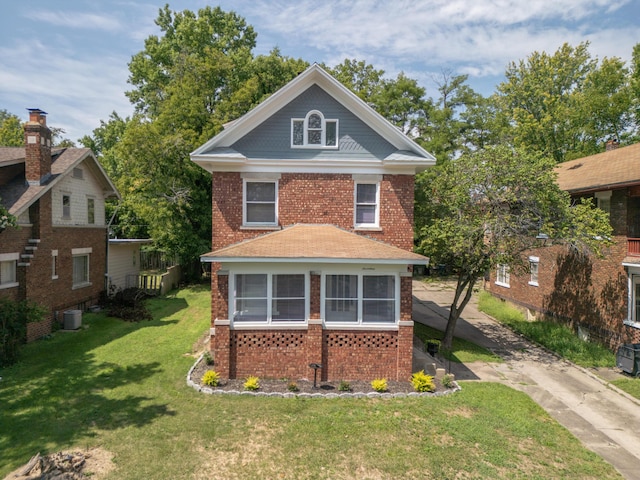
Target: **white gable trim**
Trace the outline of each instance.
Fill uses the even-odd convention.
[[[312,85],[317,84],[387,141],[398,149],[413,152],[422,158],[422,166],[435,165],[435,158],[374,110],[361,99],[325,71],[319,65],[314,64],[294,79],[248,113],[236,120],[227,128],[190,154],[192,159],[197,163],[207,160],[206,152],[214,148],[229,147],[269,118]]]

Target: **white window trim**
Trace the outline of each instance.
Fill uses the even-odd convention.
[[[86,247],[82,248],[76,248],[72,249],[72,290],[83,288],[92,285],[92,282],[90,281],[91,267],[90,268],[91,259],[92,247]],[[73,263],[74,257],[80,257],[85,255],[87,258],[87,280],[82,282],[77,283],[73,283]]]
[[[338,330],[342,329],[367,330],[395,330],[399,327],[401,297],[400,299],[401,285],[400,273],[394,272],[383,271],[375,272],[367,272],[348,270],[346,271],[323,271],[321,277],[320,315],[325,329],[334,329]],[[327,275],[354,275],[358,276],[357,312],[357,322],[326,322],[326,279]],[[394,276],[395,318],[393,323],[386,323],[364,322],[362,318],[363,306],[363,276]]]
[[[228,317],[230,328],[237,330],[248,329],[288,329],[307,328],[310,312],[310,276],[309,271],[303,271],[297,270],[291,271],[279,270],[275,271],[237,269],[239,270],[229,271],[229,276],[228,283],[229,287],[228,298]],[[267,320],[259,322],[234,322],[235,296],[235,275],[250,275],[257,274],[267,275]],[[304,320],[296,321],[289,320],[281,321],[273,321],[271,317],[272,311],[272,289],[273,275],[304,275],[305,279],[305,286],[304,290],[305,302],[305,307]]]
[[[635,328],[640,328],[640,322],[635,322],[636,314],[635,295],[636,285],[640,284],[640,271],[639,271],[633,267],[629,268],[628,281],[628,290],[627,295],[628,299],[627,303],[628,307],[628,317],[623,323],[628,326]]]
[[[51,278],[54,280],[59,278],[58,273],[57,275],[59,266],[57,262],[58,262],[58,250],[53,250],[51,251],[52,261],[52,274]]]
[[[290,140],[291,148],[296,149],[322,149],[337,150],[339,146],[339,119],[325,119],[323,113],[318,110],[310,110],[304,118],[292,118],[291,123]],[[321,144],[308,144],[308,118],[314,114],[320,115],[321,121]],[[327,122],[335,123],[336,127],[336,145],[326,145],[326,126]],[[294,144],[294,128],[295,122],[303,122],[303,144],[301,145]]]
[[[0,254],[0,262],[14,262],[15,264],[14,268],[15,268],[16,282],[9,282],[0,284],[0,289],[4,289],[13,288],[19,286],[19,282],[17,282],[17,263],[20,257],[19,253],[7,253],[3,254]]]
[[[62,219],[67,220],[71,219],[72,213],[72,197],[70,193],[66,193],[64,192],[62,193],[61,202],[62,213],[61,217]],[[68,212],[69,213],[65,214],[65,208],[64,201],[65,197],[69,198]]]
[[[539,257],[535,256],[531,256],[530,255],[529,260],[530,265],[532,264],[536,264],[537,266],[537,270],[536,277],[538,280],[534,280],[531,271],[530,274],[530,279],[528,283],[529,285],[534,286],[539,286],[539,266],[540,262]]]
[[[278,225],[279,217],[278,213],[279,207],[279,179],[267,178],[269,177],[262,178],[258,177],[248,178],[243,178],[242,207],[243,211],[242,226],[245,227],[274,227]],[[274,210],[275,208],[274,222],[247,222],[247,183],[275,183],[275,197]]]
[[[360,181],[356,180],[354,184],[354,208],[353,215],[354,228],[359,229],[375,228],[379,228],[380,224],[380,181]],[[375,219],[373,223],[357,223],[357,195],[358,185],[362,185],[365,184],[372,184],[376,185],[376,196],[375,215]]]
[[[496,279],[495,284],[506,288],[510,288],[510,277],[509,266],[505,264],[498,264],[496,270]],[[504,273],[505,281],[500,281],[499,278],[501,277],[500,272],[500,268],[504,269]]]

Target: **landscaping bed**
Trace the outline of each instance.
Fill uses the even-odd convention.
[[[445,387],[440,378],[433,378],[436,390],[418,394],[410,381],[395,381],[387,380],[387,390],[383,392],[376,392],[369,381],[323,381],[317,380],[315,388],[313,379],[259,379],[259,388],[254,391],[247,391],[244,386],[246,379],[221,379],[216,387],[207,386],[202,383],[202,377],[208,370],[215,370],[214,365],[208,365],[201,355],[188,374],[187,383],[191,386],[205,393],[226,393],[283,396],[289,397],[298,395],[311,396],[369,396],[384,395],[388,396],[429,395],[438,396],[459,390],[459,386],[454,382],[450,388]]]

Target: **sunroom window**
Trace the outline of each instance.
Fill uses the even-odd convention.
[[[325,276],[324,304],[324,319],[327,324],[392,324],[396,322],[397,293],[396,288],[396,275],[367,275],[363,274],[353,275],[336,274]]]
[[[338,119],[325,119],[323,114],[320,111],[314,110],[308,113],[304,118],[296,118],[292,119],[291,135],[291,145],[295,148],[337,148],[338,144]]]
[[[302,322],[306,321],[305,274],[281,274],[251,273],[252,274],[234,274],[235,289],[233,302],[234,306],[233,320],[238,323],[260,323],[265,324],[283,322]]]

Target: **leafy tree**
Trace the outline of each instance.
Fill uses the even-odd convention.
[[[415,129],[429,113],[432,107],[432,103],[424,98],[426,93],[425,89],[419,86],[416,80],[409,78],[402,72],[398,74],[395,80],[387,80],[383,81],[380,91],[375,95],[371,97],[371,101],[375,109],[387,119],[403,131],[406,135],[412,135]]]
[[[523,271],[526,267],[526,252],[536,246],[536,236],[542,232],[555,242],[562,242],[598,254],[612,231],[605,213],[592,207],[587,201],[572,207],[569,195],[560,190],[556,182],[552,160],[527,151],[498,146],[478,151],[439,165],[417,177],[416,220],[419,226],[418,235],[419,249],[435,263],[449,265],[457,276],[457,284],[442,345],[450,350],[457,320],[470,299],[476,282],[491,268],[498,264],[507,264],[514,271]]]
[[[384,70],[378,70],[364,61],[359,61],[355,59],[346,59],[341,63],[331,68],[323,64],[323,68],[346,87],[352,91],[364,101],[369,103],[373,101],[382,92],[384,77]]]
[[[19,147],[24,145],[24,134],[21,121],[16,115],[10,113],[5,110],[0,110],[0,146],[12,146]]]

